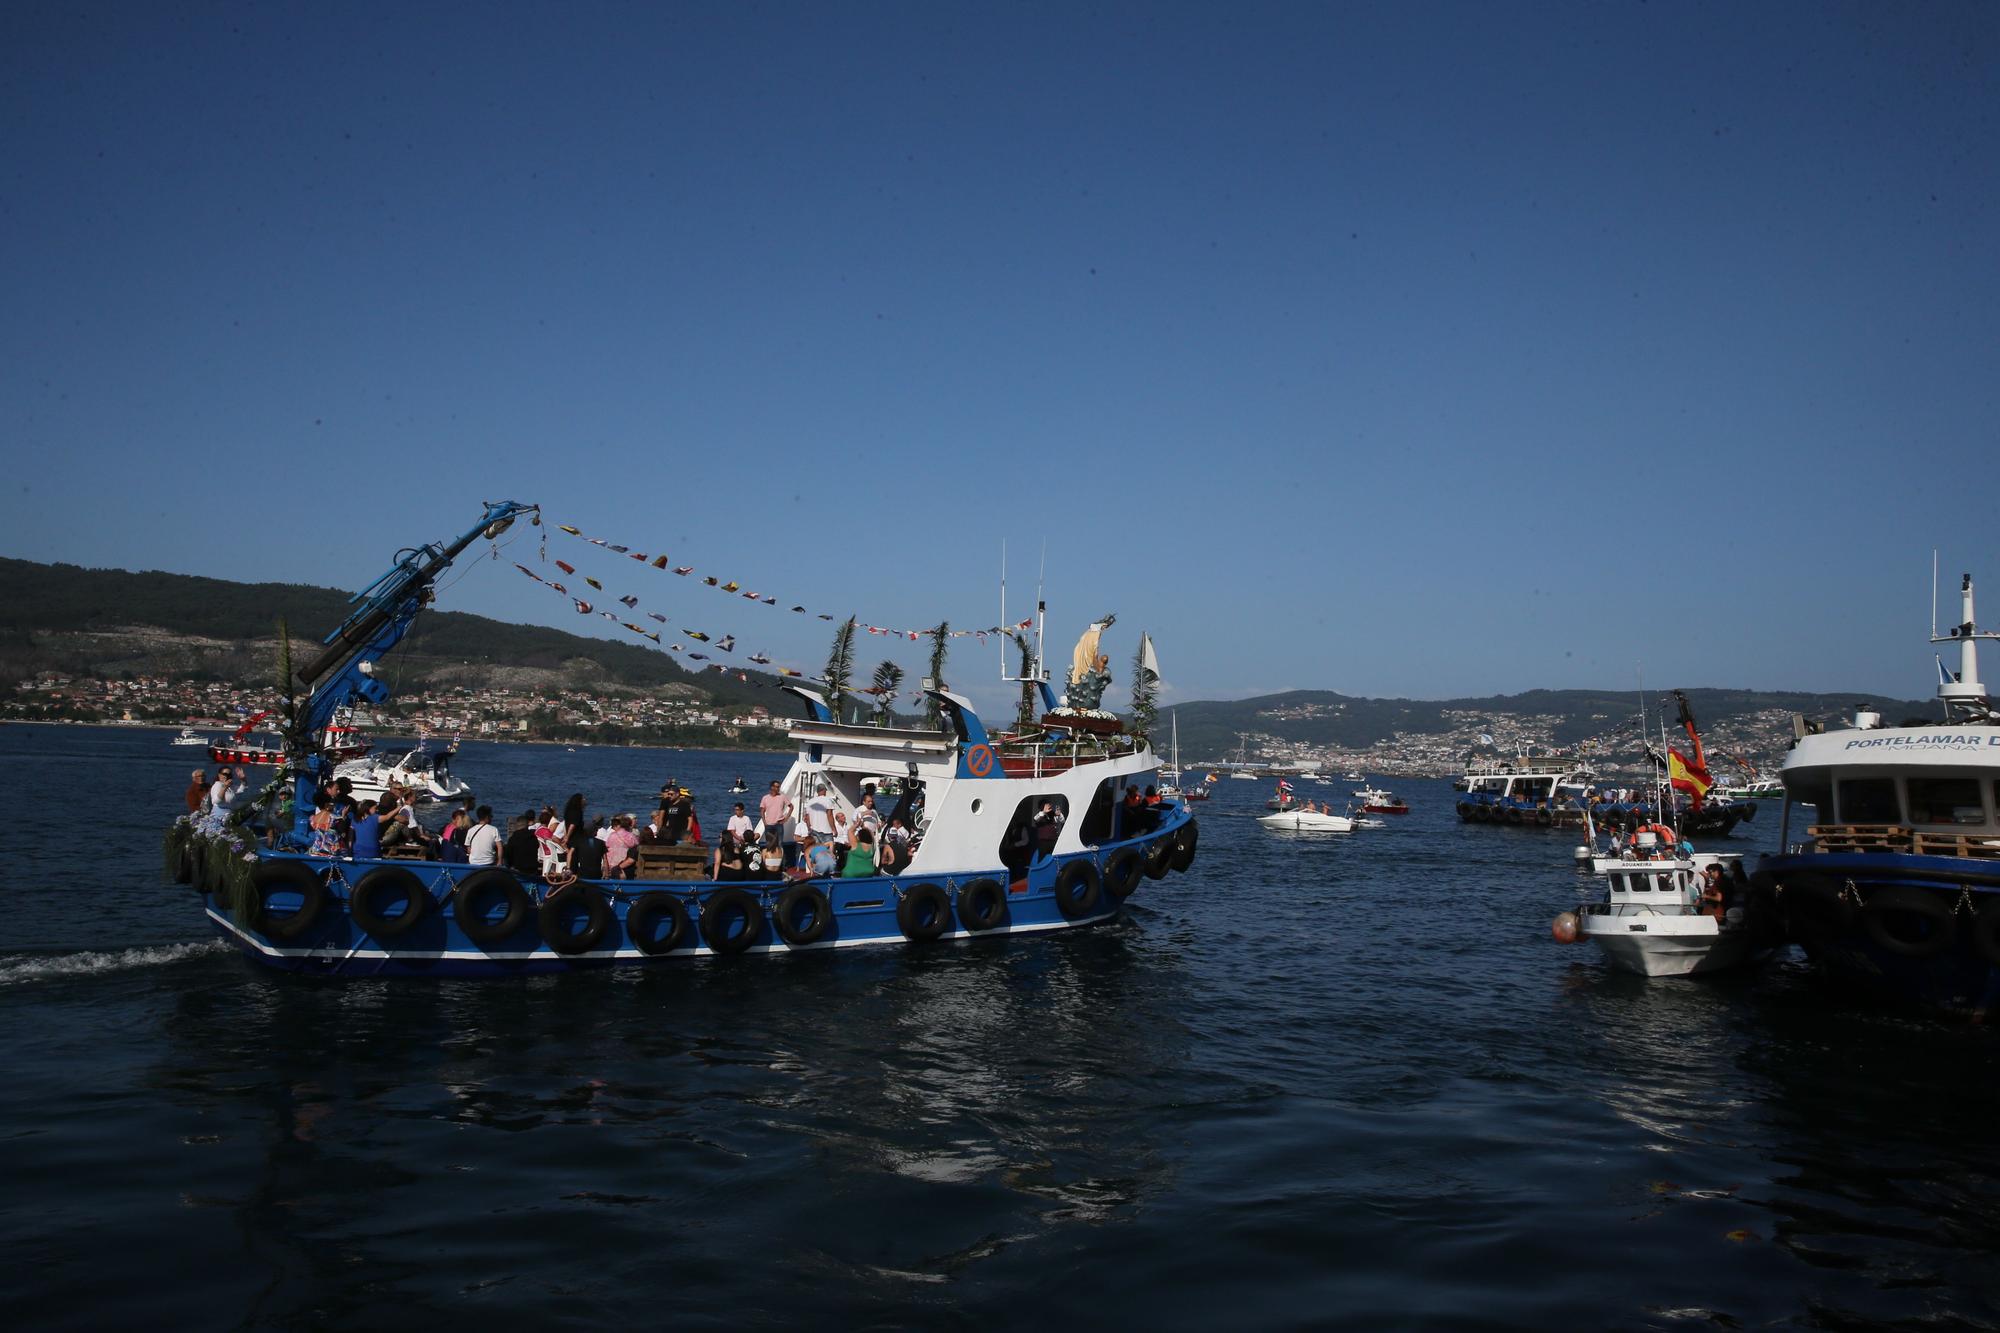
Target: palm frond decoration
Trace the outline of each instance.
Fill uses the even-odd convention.
[[[1142,633],[1133,661],[1132,708],[1131,732],[1142,741],[1146,739],[1157,718],[1157,689],[1159,677],[1149,664],[1149,639]]]
[[[874,722],[878,727],[887,725],[891,712],[891,706],[900,689],[905,673],[903,668],[892,661],[885,660],[876,666],[871,683],[871,692],[875,697]]]
[[[1029,679],[1034,669],[1034,647],[1025,633],[1016,630],[1008,632],[1020,652],[1020,668],[1018,674],[1022,678],[1015,722],[1016,730],[1032,727],[1036,720],[1037,687],[1034,681]]]
[[[943,674],[949,643],[949,624],[947,620],[928,632],[933,641],[929,664],[929,677],[933,688],[940,691],[947,688]],[[927,725],[934,728],[942,728],[944,719],[942,709],[933,697],[928,700],[925,714]]]
[[[822,678],[827,689],[829,707],[835,721],[843,720],[844,708],[851,686],[854,663],[854,642],[857,620],[851,616],[837,629]]]

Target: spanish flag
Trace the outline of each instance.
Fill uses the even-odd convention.
[[[1690,793],[1694,807],[1698,809],[1713,784],[1710,776],[1704,765],[1690,761],[1676,749],[1670,747],[1668,751],[1668,772],[1670,785],[1674,790]]]

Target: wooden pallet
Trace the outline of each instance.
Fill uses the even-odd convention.
[[[1926,855],[2000,860],[2000,839],[1988,835],[1946,834],[1918,833],[1914,840],[1914,851],[1918,854]]]
[[[1897,825],[1851,825],[1813,825],[1808,828],[1808,833],[1821,852],[1908,852],[1911,848],[1913,833],[1908,827]]]
[[[708,878],[712,850],[700,846],[680,845],[652,845],[642,844],[634,848],[635,878],[641,880],[704,880]]]

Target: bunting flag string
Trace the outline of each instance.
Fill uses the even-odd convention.
[[[652,555],[587,534],[571,524],[555,524],[557,529],[580,540],[653,568],[685,577],[696,575],[697,569],[692,565],[671,566],[666,555]],[[780,599],[756,590],[745,590],[739,581],[715,575],[704,575],[699,580],[701,585],[763,605],[777,607]],[[916,643],[930,636],[930,630],[894,628],[865,623],[857,617],[857,627],[872,635],[893,637]],[[975,637],[983,646],[988,636],[1031,628],[1034,622],[1030,618],[1013,625],[947,631],[950,638]],[[803,605],[790,605],[791,613],[816,615],[817,619],[830,622],[846,618],[831,613],[811,612]],[[560,560],[557,565],[573,575],[574,569]],[[585,575],[587,581],[602,592],[602,585]]]
[[[561,583],[544,577],[526,565],[517,562],[514,567],[534,581],[567,598],[579,614],[596,614],[670,651],[684,654],[691,661],[709,662],[709,654],[690,650],[682,643],[666,644],[660,633],[623,619],[611,611],[598,609],[591,603],[575,596]],[[701,630],[683,630],[682,635],[702,643],[711,643],[722,652],[734,652],[736,645],[735,635],[725,635],[717,641]],[[705,669],[732,676],[743,684],[763,685],[748,672],[720,663],[713,663]],[[748,661],[761,666],[770,666],[772,658],[759,651],[746,656]],[[805,679],[805,672],[777,667],[777,675]],[[617,599],[629,608],[638,609],[639,598],[628,595]],[[662,624],[669,623],[668,617],[654,611],[646,611],[646,615]],[[574,567],[556,562],[573,575]],[[585,579],[595,587],[597,581]]]

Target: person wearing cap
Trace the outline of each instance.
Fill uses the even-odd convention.
[[[806,803],[805,814],[808,832],[815,843],[832,843],[837,841],[840,816],[830,796],[828,787],[822,783],[815,786],[813,797]]]
[[[204,769],[197,769],[192,771],[191,782],[184,795],[187,810],[190,815],[198,813],[207,794],[209,785]]]

